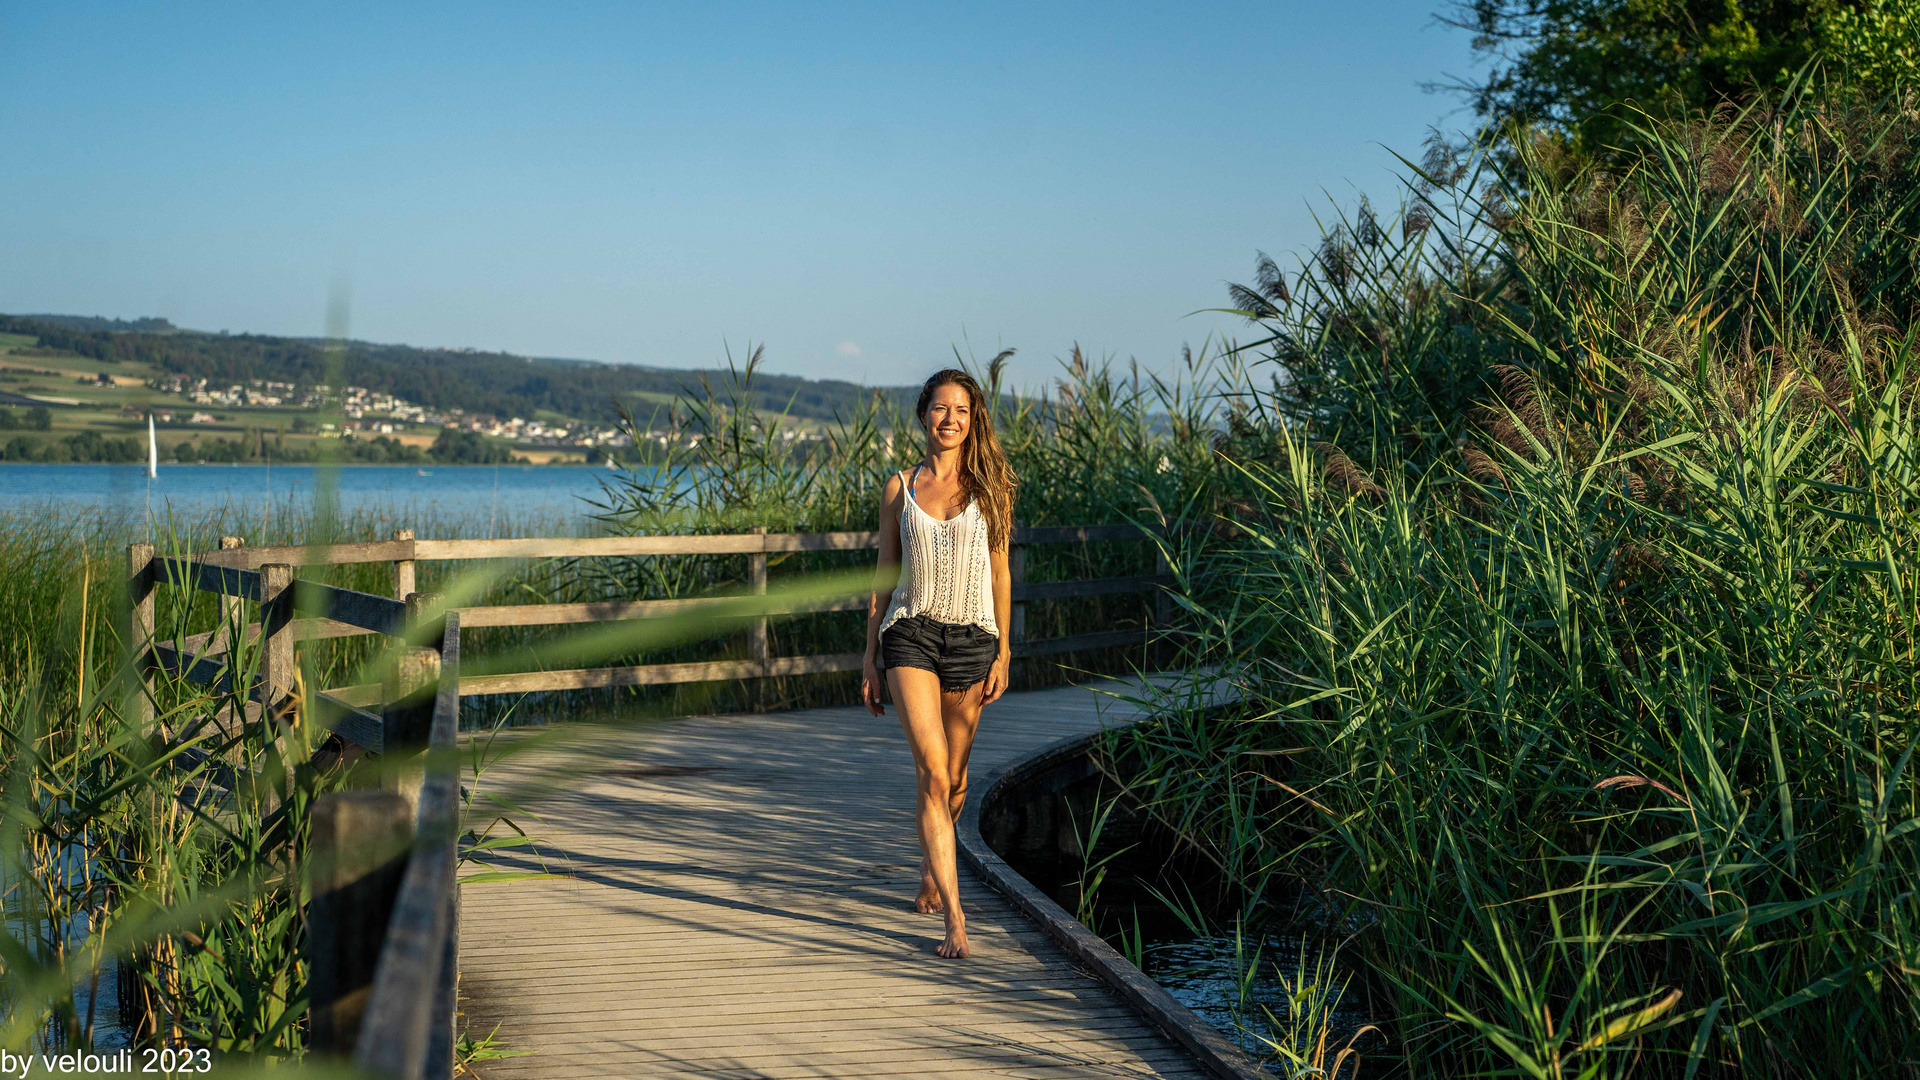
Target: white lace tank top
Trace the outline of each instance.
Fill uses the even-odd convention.
[[[936,519],[919,506],[913,494],[913,479],[903,473],[904,494],[899,527],[901,551],[900,577],[879,629],[881,633],[900,619],[923,615],[943,623],[976,625],[997,637],[1000,633],[994,616],[988,524],[977,503],[971,501],[963,512],[951,520]]]

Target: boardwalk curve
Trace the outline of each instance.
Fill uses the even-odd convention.
[[[481,1077],[668,1076],[764,1080],[825,1077],[1204,1077],[1190,1057],[1094,977],[1076,968],[1047,935],[963,868],[962,888],[974,958],[955,962],[934,957],[942,920],[910,911],[920,854],[913,833],[911,760],[897,721],[851,707],[680,719],[599,735],[565,750],[522,754],[486,782],[494,787],[548,769],[572,770],[573,779],[537,800],[537,827],[565,880],[473,884],[463,888],[460,963],[463,1007],[473,1034],[499,1027],[499,1041],[530,1055],[479,1065]],[[971,765],[976,778],[1064,738],[1133,717],[1130,705],[1094,690],[1069,687],[1011,694],[986,710]]]

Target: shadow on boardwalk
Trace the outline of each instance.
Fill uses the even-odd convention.
[[[944,962],[931,951],[943,935],[941,918],[911,912],[920,856],[913,833],[911,761],[896,719],[838,708],[763,715],[688,718],[594,736],[573,748],[516,756],[494,785],[558,768],[571,777],[533,806],[554,868],[568,879],[467,885],[462,902],[462,988],[470,1032],[483,1034],[499,1023],[499,1041],[529,1056],[482,1064],[482,1077],[689,1076],[777,1080],[806,1077],[1197,1077],[1203,1075],[1183,1052],[1090,976],[1075,969],[1044,934],[962,870],[973,959]],[[1057,740],[1132,714],[1125,705],[1086,689],[1062,688],[1010,695],[986,710],[971,768],[975,776]],[[495,859],[502,868],[537,863]]]

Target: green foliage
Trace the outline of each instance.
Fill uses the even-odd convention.
[[[1911,763],[1920,733],[1920,320],[1916,321],[1915,141],[1909,115],[1809,108],[1706,122],[1637,121],[1648,153],[1620,172],[1573,168],[1548,145],[1517,147],[1518,173],[1473,213],[1504,265],[1505,281],[1474,296],[1478,355],[1513,358],[1487,376],[1499,389],[1442,424],[1453,447],[1415,425],[1409,454],[1336,442],[1395,425],[1343,375],[1306,408],[1280,378],[1271,410],[1287,422],[1263,451],[1247,440],[1207,558],[1174,560],[1187,582],[1188,662],[1241,686],[1241,710],[1226,720],[1185,706],[1119,740],[1135,796],[1252,890],[1276,874],[1300,876],[1338,911],[1412,1075],[1626,1076],[1897,1075],[1920,1055],[1920,785]],[[1276,347],[1271,357],[1290,373],[1300,354]],[[1384,421],[1357,427],[1348,418],[1372,407]]]
[[[1485,81],[1462,87],[1492,129],[1548,125],[1572,136],[1590,151],[1620,145],[1631,137],[1630,121],[1620,106],[1684,116],[1754,92],[1782,89],[1812,57],[1828,13],[1849,6],[1839,0],[1465,0],[1444,21],[1474,33],[1474,49],[1493,63]]]
[[[1899,87],[1920,85],[1920,0],[1867,0],[1866,4],[1837,6],[1826,17],[1822,40],[1844,77],[1863,88],[1870,95],[1887,94]]]
[[[246,709],[240,699],[161,677],[154,693],[155,721],[141,721],[114,620],[125,557],[103,532],[77,537],[59,521],[14,518],[0,536],[10,568],[3,602],[12,626],[0,675],[0,788],[8,812],[0,844],[0,892],[9,937],[0,982],[9,1007],[0,1041],[12,1049],[95,1045],[125,1013],[139,1035],[273,1058],[298,1055],[304,1002],[304,927],[296,862],[312,798],[341,783],[340,771],[323,769],[313,754],[325,732]],[[205,620],[212,602],[161,604],[161,636],[178,637],[191,614]],[[245,646],[229,663],[238,678],[255,670],[258,649]]]
[[[110,439],[91,429],[58,439],[35,441],[17,435],[0,447],[0,461],[15,462],[72,463],[107,463],[145,460],[146,454],[145,442],[128,437]]]
[[[476,432],[442,429],[427,454],[437,463],[457,465],[509,464],[525,460],[515,456],[506,447],[490,441]]]
[[[1639,130],[1659,133],[1655,148],[1622,169],[1571,154],[1554,138],[1531,137],[1508,150],[1515,174],[1490,176],[1484,159],[1434,141],[1409,180],[1407,202],[1393,219],[1380,223],[1369,206],[1333,222],[1318,251],[1288,275],[1263,256],[1256,285],[1232,287],[1235,308],[1263,331],[1245,346],[1278,368],[1268,399],[1275,413],[1367,467],[1387,463],[1421,472],[1477,424],[1501,421],[1482,412],[1494,383],[1518,369],[1566,392],[1582,386],[1605,416],[1616,398],[1642,399],[1646,390],[1623,349],[1650,350],[1676,361],[1698,347],[1708,330],[1737,338],[1742,349],[1813,348],[1837,356],[1836,330],[1862,318],[1905,326],[1920,313],[1920,117],[1907,110],[1801,103],[1779,110],[1759,106],[1715,120],[1660,121],[1638,114]],[[1618,332],[1624,340],[1598,349],[1593,339]]]

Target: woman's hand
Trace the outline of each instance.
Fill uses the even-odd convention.
[[[862,701],[871,715],[876,717],[884,715],[883,692],[883,684],[873,655],[867,655],[863,662]]]
[[[1010,650],[1002,649],[991,666],[982,700],[982,705],[990,704],[998,699],[1006,692],[1010,679]]]

